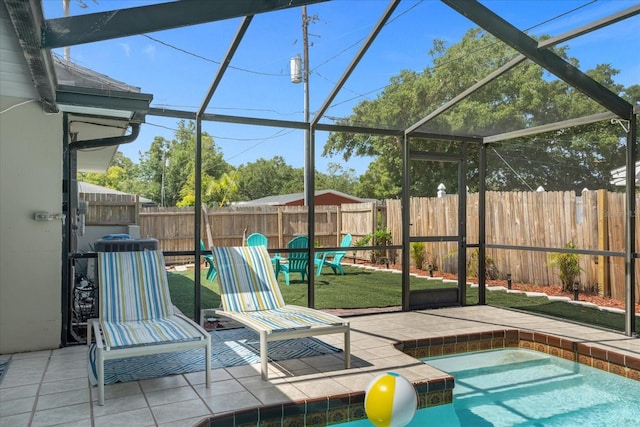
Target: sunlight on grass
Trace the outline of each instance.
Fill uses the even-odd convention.
[[[329,272],[315,278],[315,308],[320,309],[342,308],[346,309],[401,306],[402,291],[401,286],[402,279],[401,274],[360,268],[344,265],[344,276]],[[624,331],[624,315],[566,303],[549,301],[546,297],[528,297],[522,294],[493,291],[486,293],[487,305],[516,309],[543,315],[555,317],[620,331]],[[194,316],[194,269],[169,273],[169,286],[173,302],[185,315]],[[299,276],[291,278],[290,286],[286,285],[282,274],[279,279],[279,285],[286,303],[306,306],[308,299],[308,289],[307,282],[300,281]],[[217,277],[212,283],[205,280],[206,268],[201,273],[201,308],[220,308],[221,302]],[[444,283],[425,278],[410,276],[410,290],[449,287],[455,287],[456,283]],[[478,289],[467,286],[467,305],[478,304]],[[636,330],[640,330],[640,319],[636,318]]]

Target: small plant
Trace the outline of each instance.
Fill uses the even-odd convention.
[[[479,277],[479,250],[475,249],[471,254],[468,259],[467,264],[467,275],[471,277]],[[493,259],[485,255],[485,278],[491,280],[496,280],[499,276],[499,272],[497,268]]]
[[[365,243],[364,237],[360,239],[353,244],[354,247],[361,247],[366,245],[367,243],[366,241]],[[358,255],[358,250],[354,249],[352,252],[353,257],[354,261],[354,265],[356,263],[357,253]]]
[[[560,271],[560,278],[563,291],[571,291],[573,288],[573,284],[575,280],[579,275],[581,271],[579,264],[579,255],[574,253],[553,253],[549,255],[548,266],[558,268]],[[576,249],[577,247],[573,242],[569,242],[564,246],[568,249]]]
[[[411,256],[415,267],[418,269],[423,270],[426,258],[425,245],[423,242],[412,242],[410,245]]]
[[[373,235],[373,240],[372,244],[375,246],[386,246],[392,244],[392,236],[390,232],[385,228],[379,228]],[[373,257],[372,262],[377,263],[385,259],[388,264],[388,255],[386,249],[377,249],[372,252]]]
[[[376,232],[367,234],[360,239],[356,245],[357,246],[363,246],[367,245],[376,246],[385,246],[389,245],[392,241],[392,236],[390,232],[385,228],[379,228]],[[370,257],[372,263],[376,264],[387,259],[388,263],[388,257],[385,250],[381,249],[372,249]]]
[[[425,261],[426,263],[426,269],[432,274],[433,271],[437,271],[438,269],[438,256],[432,253],[427,252]]]

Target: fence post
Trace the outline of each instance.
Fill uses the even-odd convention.
[[[205,224],[205,229],[207,237],[207,244],[205,247],[207,250],[213,246],[213,236],[210,224],[209,219],[208,209],[206,203],[202,203],[201,207],[203,215],[202,216],[203,219]]]
[[[278,206],[277,214],[278,228],[278,248],[283,248],[284,246],[283,231],[283,218],[282,207]]]
[[[338,245],[339,247],[341,242],[342,226],[341,209],[341,205],[337,205],[336,208],[336,248]]]
[[[609,249],[608,240],[609,231],[608,228],[608,191],[600,188],[597,192],[598,231],[598,250],[605,251]],[[609,296],[611,295],[611,288],[609,278],[609,257],[600,255],[598,257],[597,275],[598,291],[600,295]]]
[[[139,197],[140,196],[136,195],[135,196],[134,203],[135,201],[134,210],[134,224],[139,225],[140,217],[140,204]]]

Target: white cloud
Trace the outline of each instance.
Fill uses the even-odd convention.
[[[130,57],[131,55],[131,46],[127,43],[120,43],[120,45],[122,48],[124,52],[126,57]]]
[[[151,60],[154,60],[155,58],[155,50],[156,52],[155,46],[151,45],[147,45],[144,49],[143,51],[146,56]]]

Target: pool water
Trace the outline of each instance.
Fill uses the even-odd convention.
[[[423,359],[424,362],[455,377],[454,400],[453,404],[418,410],[409,427],[428,426],[448,427],[453,426],[578,426],[582,427],[609,426],[640,426],[640,382],[546,354],[523,349],[503,349],[499,350],[470,353]],[[367,419],[345,424],[350,427],[363,427],[372,425]]]

